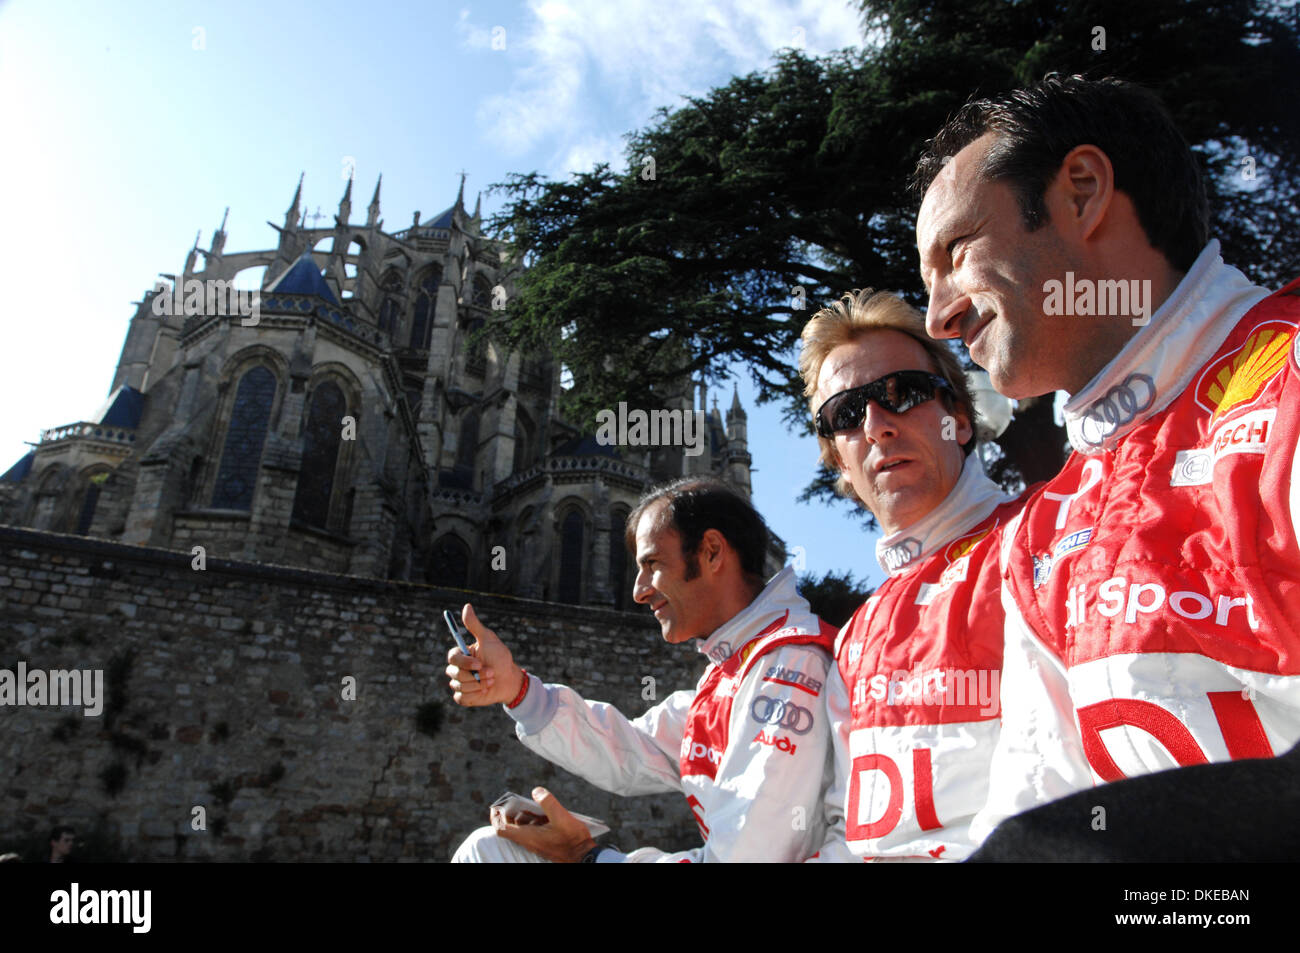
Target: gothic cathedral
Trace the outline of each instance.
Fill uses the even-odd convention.
[[[182,273],[147,293],[131,320],[107,402],[92,419],[43,431],[39,443],[0,478],[0,523],[97,537],[224,558],[502,593],[557,602],[630,609],[632,565],[622,541],[626,516],[647,487],[678,475],[713,474],[750,493],[746,414],[734,395],[725,423],[715,404],[705,419],[704,453],[690,457],[679,447],[641,449],[606,445],[559,413],[561,371],[547,354],[504,353],[473,334],[513,290],[517,270],[500,244],[482,234],[479,203],[471,214],[464,207],[464,178],[452,208],[400,231],[385,232],[380,216],[380,178],[362,226],[351,222],[351,179],[331,227],[310,227],[301,206],[301,178],[273,250],[226,253],[225,219],[206,250],[192,248]],[[704,385],[686,381],[675,401],[684,412],[707,403]]]

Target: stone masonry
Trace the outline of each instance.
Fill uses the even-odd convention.
[[[115,844],[123,857],[140,861],[445,861],[465,834],[486,821],[488,804],[506,788],[525,794],[538,782],[548,786],[571,808],[609,820],[620,847],[685,848],[699,843],[694,822],[680,794],[625,799],[606,794],[529,753],[513,736],[513,724],[501,710],[463,710],[452,702],[443,671],[449,642],[440,611],[470,601],[528,669],[635,716],[676,689],[693,686],[705,664],[697,652],[664,644],[653,621],[644,615],[210,557],[201,571],[190,553],[0,526],[0,669],[103,669],[106,700],[100,717],[60,707],[0,707],[0,853],[37,840],[55,823],[69,823]],[[196,806],[205,809],[207,830],[193,830]],[[344,698],[348,677],[355,679],[355,701]]]

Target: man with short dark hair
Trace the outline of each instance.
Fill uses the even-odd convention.
[[[691,642],[711,660],[695,689],[679,691],[638,718],[630,720],[607,704],[586,701],[564,685],[545,684],[519,667],[504,644],[465,606],[462,617],[477,640],[470,656],[450,650],[447,670],[456,702],[469,708],[502,702],[517,724],[518,738],[533,751],[603,789],[626,796],[676,790],[686,793],[705,845],[671,854],[648,846],[625,855],[613,847],[597,847],[584,826],[543,789],[534,792],[549,822],[523,824],[494,811],[493,827],[478,829],[457,851],[453,861],[664,862],[801,860],[821,844],[825,828],[822,806],[827,774],[828,736],[820,702],[834,630],[817,619],[795,588],[793,570],[788,566],[764,586],[762,572],[769,531],[747,500],[719,481],[687,477],[648,493],[628,518],[627,539],[638,566],[633,599],[651,608],[667,643]]]
[[[1272,295],[1223,262],[1207,230],[1206,202],[1197,161],[1155,96],[1127,82],[1052,76],[1028,89],[967,105],[935,138],[917,170],[916,184],[924,196],[916,224],[921,270],[929,295],[928,329],[935,338],[960,337],[1003,395],[1022,398],[1066,389],[1065,418],[1075,452],[1057,477],[1035,495],[1005,536],[1003,590],[1007,627],[1002,745],[993,804],[1004,816],[1050,800],[1040,763],[1022,756],[1025,738],[1057,736],[1061,754],[1091,771],[1077,782],[1114,781],[1178,766],[1279,755],[1300,739],[1300,551],[1296,543],[1300,514],[1300,364],[1300,281]]]
[[[74,844],[75,832],[73,827],[66,825],[59,825],[52,829],[49,839],[50,852],[49,863],[67,863]]]

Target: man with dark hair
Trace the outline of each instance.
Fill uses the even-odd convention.
[[[68,860],[74,844],[75,831],[73,827],[66,825],[59,825],[52,829],[49,839],[50,852],[49,863],[64,863]]]
[[[545,684],[519,667],[504,644],[465,605],[462,618],[477,640],[469,656],[450,650],[447,671],[456,702],[469,708],[502,702],[516,723],[517,736],[530,749],[603,789],[625,796],[675,790],[686,794],[704,841],[703,847],[672,853],[645,847],[626,855],[612,847],[597,847],[586,828],[542,788],[533,793],[549,818],[545,824],[520,823],[494,811],[493,826],[476,831],[458,849],[453,861],[665,862],[802,860],[822,843],[825,827],[822,806],[827,774],[828,736],[820,702],[834,630],[817,619],[795,588],[793,570],[788,566],[764,586],[762,572],[769,531],[749,502],[723,483],[686,477],[645,495],[629,518],[627,540],[639,567],[632,598],[650,607],[667,643],[691,642],[711,660],[695,689],[679,691],[638,718],[630,720],[607,704],[586,701],[564,685]]]
[[[1006,531],[1002,586],[1007,618],[1003,727],[993,804],[1003,817],[1051,799],[1042,764],[1022,755],[1027,737],[1049,735],[1078,768],[1078,787],[1199,763],[1275,756],[1300,739],[1300,553],[1296,540],[1300,514],[1300,367],[1297,363],[1300,281],[1272,295],[1220,259],[1217,241],[1207,241],[1205,196],[1195,158],[1154,95],[1122,81],[1052,77],[1027,90],[969,104],[936,136],[915,177],[924,195],[916,223],[921,272],[929,294],[928,331],[937,338],[960,337],[1003,395],[1020,398],[1067,390],[1066,423],[1075,453]]]

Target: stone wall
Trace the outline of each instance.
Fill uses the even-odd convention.
[[[66,823],[133,860],[444,861],[467,831],[485,822],[487,806],[505,788],[525,793],[543,782],[573,809],[609,819],[618,845],[678,849],[699,844],[694,822],[679,793],[627,799],[608,795],[531,754],[513,738],[513,722],[499,709],[465,710],[452,703],[443,672],[448,641],[440,611],[470,600],[529,670],[637,715],[655,702],[642,698],[652,676],[657,699],[694,684],[704,665],[697,652],[663,644],[652,618],[640,615],[210,558],[202,571],[183,553],[0,526],[0,669],[103,669],[106,701],[98,718],[69,707],[0,707],[0,852],[39,842],[55,823]],[[192,830],[196,806],[206,809],[206,831]],[[355,701],[344,697],[347,676],[355,679]]]

